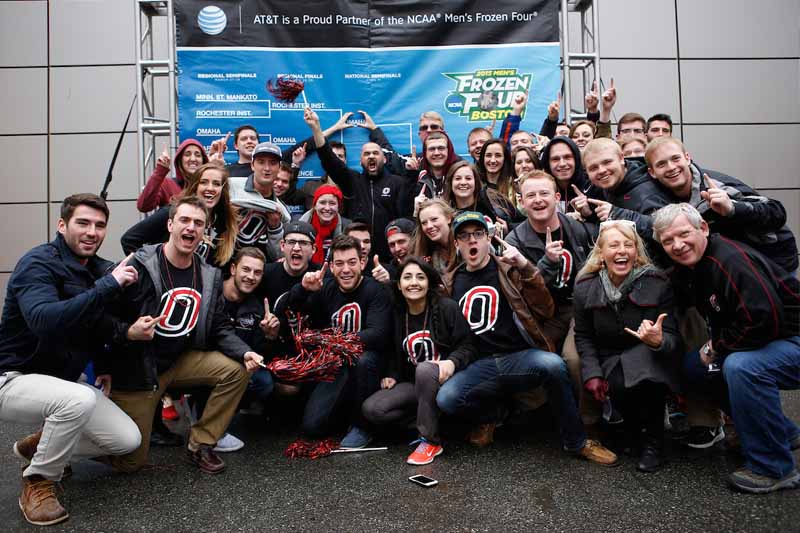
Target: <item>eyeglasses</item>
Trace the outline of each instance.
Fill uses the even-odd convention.
[[[487,231],[482,229],[481,229],[470,232],[461,232],[456,235],[456,239],[462,242],[467,242],[473,238],[479,240],[483,238],[487,235]]]
[[[292,249],[295,245],[299,245],[302,248],[306,248],[311,247],[313,243],[311,241],[290,239],[283,242]]]
[[[627,227],[631,228],[635,233],[636,229],[636,224],[634,221],[628,220],[614,219],[616,220],[607,220],[600,223],[599,228],[599,233],[607,229],[620,226]]]
[[[620,133],[625,134],[632,134],[630,133],[637,134],[643,134],[645,129],[641,128],[624,128],[620,130]]]
[[[428,124],[424,125],[420,125],[419,127],[419,131],[437,131],[442,129],[440,125],[438,124]]]

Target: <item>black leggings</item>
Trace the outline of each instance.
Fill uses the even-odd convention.
[[[665,384],[649,381],[643,381],[630,388],[626,388],[621,364],[617,364],[607,378],[609,385],[609,396],[615,408],[621,412],[625,420],[626,427],[633,432],[637,433],[644,429],[646,436],[654,442],[662,443],[664,436],[664,412],[666,399],[669,389]]]

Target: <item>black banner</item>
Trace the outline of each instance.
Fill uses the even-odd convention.
[[[363,1],[327,0],[283,1],[247,0],[210,4],[208,0],[175,0],[178,47],[356,48],[374,48],[558,42],[558,0],[475,0],[471,1],[443,0],[422,3],[408,0],[385,0]]]

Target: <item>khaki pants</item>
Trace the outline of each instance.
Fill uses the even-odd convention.
[[[168,387],[185,388],[200,386],[213,387],[202,416],[198,422],[192,426],[189,439],[191,445],[207,445],[214,446],[223,435],[237,410],[239,402],[247,387],[248,375],[243,365],[218,352],[188,351],[182,354],[171,368],[159,376],[158,391],[112,391],[112,399],[137,425],[141,433],[141,446],[131,453],[123,456],[108,457],[108,462],[117,469],[128,472],[136,471],[146,464],[153,417],[160,398]]]

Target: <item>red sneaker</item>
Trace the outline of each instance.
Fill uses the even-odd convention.
[[[434,461],[435,457],[443,453],[443,447],[423,440],[422,439],[417,447],[409,456],[406,462],[411,465],[424,465],[432,463]]]

